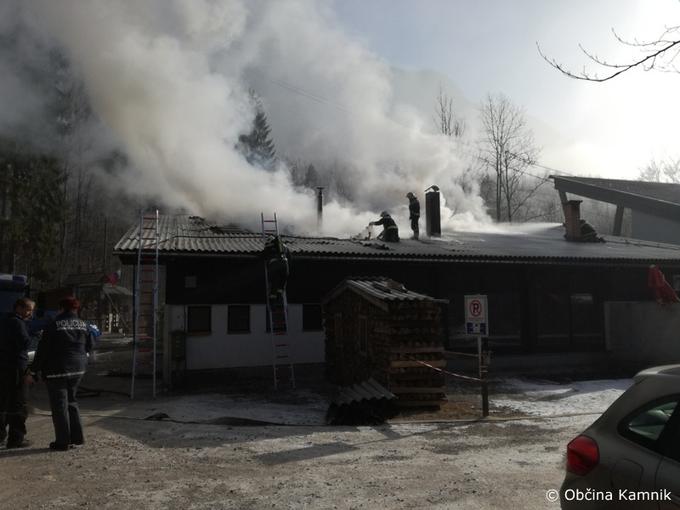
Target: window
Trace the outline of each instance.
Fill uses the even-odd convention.
[[[197,288],[197,277],[195,276],[185,276],[184,281],[184,287],[188,289],[190,288],[192,289]]]
[[[227,334],[235,334],[250,333],[250,305],[228,305],[228,321]]]
[[[302,327],[303,331],[319,331],[323,330],[322,315],[322,309],[320,304],[303,304],[303,308]]]
[[[187,306],[187,332],[195,334],[206,334],[211,332],[211,306]]]
[[[661,444],[662,436],[678,404],[678,396],[662,401],[657,401],[638,411],[623,420],[619,430],[622,435],[633,441],[657,452],[662,453],[663,445]]]

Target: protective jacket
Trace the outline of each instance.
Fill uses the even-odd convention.
[[[417,198],[411,198],[413,199],[409,199],[409,215],[410,213],[409,219],[412,220],[418,220],[420,216],[420,204]]]
[[[268,284],[270,295],[275,295],[282,294],[285,289],[290,273],[290,251],[288,248],[278,236],[273,236],[265,245],[263,252],[263,256],[267,269]]]
[[[371,223],[374,225],[382,225],[384,230],[378,237],[387,242],[399,242],[398,228],[394,220],[389,215],[385,215],[379,220]]]
[[[4,315],[0,324],[0,370],[15,370],[24,371],[28,364],[28,351],[31,341],[25,321],[14,313]]]
[[[38,347],[32,369],[33,372],[41,372],[44,378],[71,377],[82,376],[85,372],[87,364],[87,354],[91,351],[93,343],[93,337],[85,322],[72,312],[64,312],[56,317],[53,323],[48,326]]]

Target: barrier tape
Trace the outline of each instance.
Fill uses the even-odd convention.
[[[420,360],[414,358],[410,358],[411,360],[416,362],[422,365],[444,374],[457,378],[474,382],[479,383],[483,382],[482,379],[455,373],[439,368]]]

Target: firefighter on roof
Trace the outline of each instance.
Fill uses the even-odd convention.
[[[409,200],[409,218],[411,222],[411,228],[413,232],[412,239],[417,240],[419,239],[419,226],[420,208],[420,204],[418,200],[412,192],[408,192],[406,196]]]
[[[376,225],[383,225],[383,230],[377,239],[387,242],[399,242],[398,228],[395,222],[387,211],[383,211],[380,216],[382,216],[380,220],[369,223],[369,226]]]

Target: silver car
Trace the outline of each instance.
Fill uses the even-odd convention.
[[[567,473],[560,491],[561,508],[585,510],[594,509],[629,509],[680,510],[680,365],[669,365],[644,370],[635,376],[633,385],[625,392],[589,427],[580,435],[570,442],[567,448]]]

